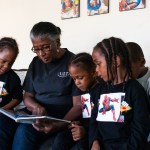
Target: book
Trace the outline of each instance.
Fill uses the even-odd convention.
[[[53,121],[62,122],[70,124],[72,122],[67,120],[55,118],[50,116],[44,116],[30,115],[26,113],[25,112],[20,110],[21,111],[17,110],[19,111],[8,110],[1,108],[0,109],[0,113],[1,113],[14,120],[19,123],[21,123],[34,124],[37,118],[38,119],[45,119]]]

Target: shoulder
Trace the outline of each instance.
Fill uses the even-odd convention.
[[[75,54],[67,49],[68,48],[63,48],[65,49],[65,53],[64,57],[66,54],[67,57],[71,57],[71,59],[74,55],[75,57]]]
[[[10,81],[11,79],[11,82],[19,82],[20,83],[21,82],[20,78],[15,71],[16,70],[11,70],[13,69],[9,70],[6,74],[8,77]]]
[[[143,86],[136,80],[131,79],[131,80],[128,81],[125,88],[126,93],[128,93],[128,94],[133,96],[131,97],[137,96],[135,97],[139,97],[143,96],[143,97],[147,96],[146,92]]]
[[[126,82],[127,86],[126,84],[127,88],[127,89],[131,89],[131,88],[135,90],[144,90],[144,89],[140,83],[136,80],[132,79],[131,79]]]

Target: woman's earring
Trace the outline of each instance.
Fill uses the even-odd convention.
[[[57,53],[59,53],[59,51],[61,50],[57,49]]]

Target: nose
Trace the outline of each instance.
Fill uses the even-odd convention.
[[[75,80],[75,84],[78,86],[80,83],[81,82],[77,79]]]
[[[96,74],[98,75],[99,74],[99,70],[97,66],[96,68]]]
[[[43,56],[45,53],[41,50],[39,50],[38,53],[39,56]]]

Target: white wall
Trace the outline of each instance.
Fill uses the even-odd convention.
[[[123,12],[119,12],[118,8],[118,4],[119,0],[110,0],[110,13],[101,15],[91,16],[87,16],[86,4],[87,0],[80,0],[81,2],[80,12],[81,14],[80,18],[61,20],[60,14],[61,6],[61,0],[0,0],[0,38],[4,36],[9,36],[13,37],[17,40],[20,49],[20,53],[13,67],[14,68],[27,68],[34,55],[30,50],[32,46],[30,41],[29,34],[31,29],[34,24],[40,21],[48,21],[52,22],[58,26],[62,29],[62,35],[61,39],[62,43],[62,47],[66,47],[70,50],[76,53],[84,51],[91,53],[93,46],[98,42],[105,38],[112,36],[116,36],[122,38],[125,42],[129,41],[133,41],[139,43],[143,49],[148,65],[150,66],[150,51],[149,53],[150,45],[150,35],[149,31],[150,23],[150,0],[146,1],[146,9],[141,9]]]

